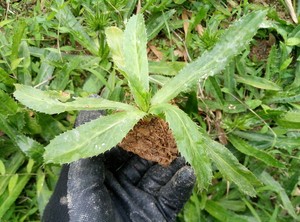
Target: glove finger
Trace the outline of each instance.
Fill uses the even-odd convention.
[[[173,219],[182,208],[191,195],[196,179],[194,172],[192,168],[188,166],[185,166],[181,168],[165,186],[161,188],[158,198],[158,202],[168,218]]]
[[[103,161],[103,155],[98,157],[88,158],[77,161],[70,164],[67,184],[68,188],[68,204],[70,219],[70,221],[90,221],[88,222],[97,221],[113,221],[112,203],[111,203],[109,194],[104,185],[105,173]]]
[[[176,159],[172,162],[170,166],[166,167],[156,164],[149,169],[142,178],[138,185],[142,190],[152,195],[157,195],[162,186],[166,185],[166,184],[174,175],[177,171],[185,165],[185,160],[181,157]]]
[[[121,167],[117,173],[117,175],[120,180],[125,179],[135,185],[138,183],[145,173],[153,164],[153,162],[143,159],[136,155],[133,155],[133,157],[129,159],[127,163],[122,167]]]

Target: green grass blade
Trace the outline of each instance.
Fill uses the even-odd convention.
[[[26,23],[23,21],[19,21],[16,27],[15,26],[15,31],[12,38],[11,55],[10,54],[11,66],[12,70],[13,70],[18,67],[12,64],[17,61],[19,57],[19,50],[23,35],[26,27]]]
[[[64,102],[71,98],[69,94],[64,94],[63,92],[49,91],[44,91],[28,86],[16,84],[16,90],[14,93],[14,97],[22,103],[28,107],[37,111],[49,114],[54,114],[74,110],[94,110],[105,109],[128,110],[136,110],[136,108],[130,105],[123,103],[108,100],[100,98],[76,98],[72,101],[68,102]]]
[[[178,95],[182,91],[189,89],[190,85],[204,79],[209,76],[213,76],[223,70],[233,57],[240,53],[254,36],[263,20],[266,15],[266,11],[255,11],[243,17],[226,30],[218,42],[212,50],[204,53],[202,56],[182,69],[177,76],[173,78],[170,82],[162,87],[154,96],[151,101],[153,105],[165,102],[167,102]]]
[[[235,78],[237,82],[252,86],[256,88],[270,90],[278,91],[283,89],[275,83],[268,80],[264,78],[253,76],[244,75],[242,76],[235,75]]]
[[[4,193],[5,189],[9,182],[10,176],[8,175],[12,175],[15,174],[17,170],[21,167],[25,160],[25,154],[24,156],[21,152],[17,152],[12,155],[11,155],[9,160],[5,163],[6,172],[6,176],[0,176],[2,177],[0,181],[0,195],[2,195]]]
[[[198,179],[198,185],[200,189],[206,189],[211,182],[212,176],[212,170],[210,161],[207,155],[206,147],[202,147],[203,140],[199,130],[197,126],[184,112],[172,105],[168,104],[164,104],[153,108],[150,112],[159,113],[164,113],[167,121],[171,129],[176,140],[177,145],[178,149],[182,156],[184,156],[187,162],[191,164],[195,171],[195,173]]]
[[[5,191],[0,197],[0,203],[1,201],[0,210],[0,218],[4,217],[3,216],[15,202],[28,182],[31,177],[31,172],[27,172],[25,171],[26,167],[22,167],[24,168],[20,171],[20,175],[18,174],[14,174],[13,176],[17,175],[18,178],[17,179],[16,183],[13,188],[12,192],[9,192],[9,189],[5,190]]]
[[[278,193],[281,199],[284,209],[286,209],[291,216],[298,221],[300,219],[297,215],[294,209],[293,205],[290,200],[284,188],[269,174],[265,171],[261,173],[261,174],[259,177],[264,184],[272,188],[272,190]]]
[[[54,61],[58,61],[60,58],[59,54],[54,52],[50,52],[42,61],[42,63],[38,72],[38,74],[34,80],[34,85],[40,85],[39,88],[44,88],[47,84],[48,86],[49,82],[53,76],[53,75],[55,68],[52,64],[49,64]]]
[[[46,145],[44,156],[45,162],[63,163],[67,163],[78,160],[77,159],[90,157],[104,152],[117,145],[126,135],[140,119],[144,117],[146,113],[139,111],[133,111],[129,112],[121,112],[107,116],[101,117],[62,134],[53,139],[47,147]]]
[[[229,141],[233,144],[236,149],[245,154],[249,156],[253,156],[253,157],[258,159],[270,166],[281,168],[285,168],[285,165],[266,152],[262,150],[260,150],[255,147],[250,145],[250,144],[243,140],[235,136],[231,135],[228,136]]]
[[[14,188],[14,192],[9,193],[7,190],[0,198],[1,203],[0,210],[0,218],[2,218],[4,214],[8,211],[11,205],[15,203],[16,199],[18,198],[25,186],[29,180],[31,176],[31,175],[27,174],[29,175],[24,175],[20,177],[17,184]]]
[[[85,47],[87,49],[94,55],[98,55],[98,47],[96,44],[90,37],[84,28],[72,13],[70,9],[67,4],[64,3],[64,1],[56,0],[57,7],[56,12],[56,17],[59,21],[61,25],[61,26],[66,27],[75,39],[75,40],[79,42],[81,46]]]
[[[243,217],[239,215],[234,213],[234,212],[228,210],[218,203],[214,201],[210,200],[207,200],[205,206],[205,210],[211,215],[220,221],[235,222],[249,222],[249,220],[245,218],[241,218]]]
[[[172,9],[166,12],[158,13],[157,13],[151,16],[146,25],[147,29],[147,31],[148,41],[149,41],[156,37],[161,30],[166,26],[168,21],[173,15],[176,11],[175,9]]]

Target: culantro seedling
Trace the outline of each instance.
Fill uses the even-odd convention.
[[[150,89],[147,53],[146,47],[147,37],[143,16],[140,14],[132,16],[127,23],[124,31],[116,27],[106,28],[106,36],[115,68],[123,76],[129,87],[133,100],[125,103],[107,100],[102,98],[69,98],[67,94],[50,91],[43,91],[26,85],[16,85],[15,98],[28,107],[44,113],[53,114],[73,110],[92,110],[105,109],[114,110],[111,115],[104,116],[62,134],[53,139],[45,148],[44,158],[46,163],[67,163],[102,153],[118,144],[125,149],[136,153],[145,158],[158,162],[163,165],[167,165],[176,157],[178,152],[191,164],[195,171],[200,189],[206,189],[211,182],[212,176],[212,161],[226,179],[233,182],[244,192],[249,195],[255,195],[254,185],[258,184],[258,180],[249,170],[239,163],[235,157],[227,148],[211,139],[208,135],[199,131],[197,124],[183,111],[169,102],[180,93],[189,90],[194,83],[199,83],[206,78],[216,74],[223,70],[233,57],[240,53],[253,37],[266,15],[266,11],[254,11],[244,16],[228,28],[222,35],[214,47],[209,51],[204,52],[198,59],[187,65],[171,80],[156,91]]]

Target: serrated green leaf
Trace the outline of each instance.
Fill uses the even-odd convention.
[[[120,112],[107,116],[101,117],[62,134],[53,139],[47,147],[46,145],[44,156],[45,162],[63,163],[68,163],[79,159],[93,156],[102,153],[118,144],[140,119],[144,117],[146,113],[139,111],[133,111],[129,112]]]
[[[160,74],[168,76],[173,76],[177,74],[186,64],[187,63],[181,62],[172,62],[158,61],[160,62],[149,61],[149,72],[155,74]]]
[[[24,135],[20,134],[19,134],[15,136],[15,139],[16,143],[21,150],[29,157],[34,159],[35,160],[39,161],[41,158],[42,154],[44,150],[42,145],[40,143],[33,139]]]
[[[210,161],[207,155],[206,147],[202,145],[203,141],[202,136],[196,124],[188,117],[186,113],[172,105],[168,104],[163,104],[159,106],[154,107],[149,111],[157,114],[160,113],[164,113],[167,121],[172,131],[177,144],[178,149],[182,156],[185,157],[186,161],[190,163],[194,169],[196,175],[198,179],[198,185],[200,189],[206,189],[211,182],[212,176],[212,170]]]
[[[105,109],[128,110],[135,110],[136,108],[127,104],[113,101],[106,100],[101,98],[76,98],[70,102],[60,102],[69,98],[69,94],[65,94],[62,92],[59,93],[55,91],[44,91],[28,86],[23,85],[15,84],[16,90],[14,93],[14,97],[18,100],[23,104],[30,108],[40,112],[51,114],[61,113],[62,112],[74,110],[94,110]]]
[[[293,150],[298,148],[300,143],[300,137],[291,137],[279,136],[275,139],[273,135],[257,133],[250,132],[238,131],[237,130],[232,132],[235,135],[253,142],[254,143],[258,142],[265,147],[269,147],[274,146],[278,148],[286,149],[287,150],[288,150],[290,154]],[[274,144],[275,141],[275,146]]]
[[[112,57],[115,64],[120,70],[124,71],[125,61],[123,50],[123,45],[124,35],[122,30],[116,27],[109,27],[105,29],[106,38],[108,45],[109,45]]]
[[[277,94],[271,97],[272,98],[268,98],[262,101],[265,101],[263,102],[268,104],[277,103],[295,103],[300,102],[300,94],[299,94],[292,96],[287,96],[286,94],[280,93],[278,94]]]
[[[246,167],[239,163],[237,159],[226,147],[219,143],[214,141],[207,137],[204,137],[204,141],[203,145],[207,147],[207,151],[209,156],[220,171],[224,177],[228,180],[234,182],[238,186],[241,191],[250,196],[255,196],[256,192],[253,185],[260,185],[260,183],[254,175]]]
[[[186,66],[167,84],[162,87],[154,96],[151,101],[153,105],[166,102],[177,96],[181,92],[189,89],[190,86],[198,81],[202,80],[209,76],[213,76],[223,70],[233,57],[240,53],[244,49],[247,44],[253,37],[263,20],[266,14],[266,11],[255,11],[243,17],[226,30],[214,48],[210,51],[203,53],[201,57]]]
[[[34,159],[38,159],[40,158],[43,151],[43,147],[41,144],[34,140],[22,134],[16,129],[10,125],[9,121],[1,114],[0,115],[0,129],[7,134],[12,141],[17,146],[28,156],[33,158]]]
[[[273,82],[270,81],[264,78],[253,76],[245,76],[247,75],[242,76],[238,76],[236,75],[235,77],[237,82],[243,83],[254,87],[257,88],[263,89],[270,90],[278,91],[282,89],[282,88]]]
[[[149,101],[149,94],[148,96],[149,88],[148,63],[147,52],[147,37],[145,25],[143,15],[139,14],[131,17],[128,22],[124,31],[123,47],[124,63],[125,61],[124,71],[125,71],[129,81],[129,85],[132,93],[138,106],[142,108],[144,111],[148,111]]]
[[[1,90],[0,91],[0,104],[1,104],[0,108],[0,112],[1,114],[6,116],[7,115],[11,115],[16,113],[18,108],[17,102],[13,100],[8,94]]]
[[[255,147],[250,145],[250,144],[243,140],[237,137],[232,135],[228,135],[228,137],[229,141],[233,144],[236,149],[245,154],[251,156],[258,159],[262,161],[268,165],[280,168],[284,168],[285,166],[284,164],[280,162],[276,159],[266,152],[262,150],[260,150]]]
[[[147,56],[146,46],[147,42],[147,37],[143,18],[140,14],[131,17],[126,26],[124,33],[119,29],[115,27],[111,27],[106,29],[106,34],[108,43],[111,49],[112,56],[115,63],[122,72],[122,73],[128,81],[130,88],[136,103],[142,110],[147,111],[149,106],[149,100],[150,96],[148,91],[149,91],[148,61]]]

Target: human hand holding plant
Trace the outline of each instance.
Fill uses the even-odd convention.
[[[176,216],[190,196],[195,182],[195,176],[191,167],[186,166],[183,158],[178,158],[167,168],[141,158],[120,148],[115,147],[101,155],[72,162],[73,163],[63,165],[62,171],[53,194],[44,212],[42,221],[46,222],[59,221],[84,221],[93,222],[104,221],[111,222],[134,221],[174,221]],[[102,111],[81,111],[76,120],[76,126],[83,124],[101,116]]]
[[[232,58],[243,50],[245,46],[252,38],[266,14],[266,11],[255,11],[245,16],[230,27],[224,32],[216,46],[210,51],[205,53],[199,58],[182,69],[170,82],[166,84],[152,96],[149,84],[148,62],[146,50],[146,31],[142,15],[135,15],[128,22],[124,32],[116,27],[111,27],[106,30],[107,39],[115,65],[127,81],[134,100],[134,105],[105,100],[101,98],[69,98],[62,94],[39,90],[28,86],[16,85],[17,91],[13,94],[18,100],[27,106],[38,111],[53,114],[71,110],[86,110],[111,109],[120,111],[85,124],[60,135],[54,139],[45,148],[44,158],[46,163],[68,163],[82,158],[89,157],[103,153],[121,142],[130,130],[143,118],[156,117],[164,119],[168,124],[176,141],[177,147],[181,155],[191,164],[195,171],[200,189],[207,188],[212,178],[212,171],[211,160],[217,166],[220,171],[228,180],[232,181],[244,192],[249,195],[255,195],[254,185],[259,183],[253,174],[239,163],[237,159],[222,145],[214,141],[198,130],[198,126],[181,110],[175,106],[167,103],[181,92],[187,91],[191,85],[208,77],[216,74],[222,70]]]

